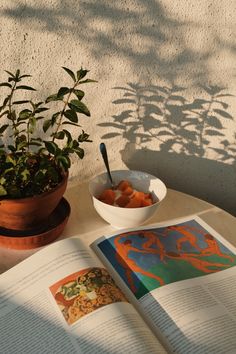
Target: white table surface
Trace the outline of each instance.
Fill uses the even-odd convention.
[[[236,247],[236,218],[224,211],[206,202],[183,193],[168,188],[166,197],[158,209],[156,213],[148,223],[160,223],[185,217],[195,215],[199,216]],[[94,235],[101,236],[114,232],[115,229],[105,222],[96,212],[93,207],[91,199],[88,190],[88,184],[84,183],[77,185],[69,185],[64,196],[70,204],[71,208],[71,213],[67,224],[63,232],[57,240],[75,236],[79,236],[88,243],[94,238]],[[9,269],[40,249],[28,250],[16,250],[0,248],[0,274]]]

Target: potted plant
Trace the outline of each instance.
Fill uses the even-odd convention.
[[[26,91],[36,91],[33,87],[21,83],[31,75],[22,74],[18,69],[15,74],[7,71],[8,79],[0,84],[7,91],[0,109],[0,117],[2,122],[0,126],[0,227],[15,230],[30,230],[46,220],[59,203],[65,191],[68,178],[68,171],[71,165],[71,154],[76,154],[81,160],[84,156],[84,149],[80,146],[86,142],[90,142],[89,136],[81,127],[77,121],[80,114],[90,116],[89,108],[82,102],[85,94],[79,87],[83,84],[96,81],[85,78],[88,72],[82,68],[75,73],[68,68],[62,67],[72,80],[70,87],[60,87],[55,94],[49,96],[46,100],[38,102],[25,98]],[[23,98],[18,99],[20,93],[24,93]],[[71,127],[76,135],[72,134]]]

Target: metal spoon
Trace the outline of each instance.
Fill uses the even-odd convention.
[[[111,185],[111,186],[113,189],[115,185],[112,179],[112,177],[110,171],[108,159],[106,147],[105,143],[101,143],[100,146],[100,151],[104,161],[104,163],[106,167],[108,175]]]

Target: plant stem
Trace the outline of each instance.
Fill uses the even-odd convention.
[[[54,133],[52,141],[55,141],[56,138],[55,137],[57,134],[59,130],[62,123],[63,116],[70,99],[72,93],[74,89],[75,89],[79,82],[77,81],[74,85],[73,87],[68,94],[66,101],[64,101],[64,106],[61,112],[60,113],[59,119],[57,123],[57,127],[55,133]]]
[[[36,108],[34,106],[32,113],[32,115],[28,118],[27,125],[27,151],[29,154],[30,150],[30,134],[31,134],[29,130],[30,122],[30,118],[35,116],[35,112]]]
[[[15,81],[11,89],[11,93],[10,93],[8,106],[9,108],[9,116],[12,122],[13,135],[16,137],[17,135],[17,130],[15,121],[15,117],[13,116],[12,107],[12,100],[14,92],[16,88],[17,82]],[[16,148],[16,144],[15,142],[15,146]]]

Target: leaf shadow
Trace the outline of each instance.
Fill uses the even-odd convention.
[[[170,14],[165,6],[159,0],[137,0],[123,3],[117,2],[109,2],[105,0],[86,0],[82,2],[67,0],[58,0],[53,3],[28,3],[22,0],[12,0],[10,6],[1,6],[0,11],[0,16],[14,21],[20,25],[21,33],[16,32],[17,40],[21,40],[21,47],[28,46],[28,33],[48,33],[56,35],[52,39],[52,43],[56,44],[56,39],[60,38],[63,43],[75,40],[79,48],[85,48],[93,58],[102,63],[107,59],[117,55],[123,60],[127,61],[132,68],[139,68],[140,75],[150,75],[154,72],[158,72],[161,77],[172,82],[177,78],[186,78],[193,83],[199,83],[208,79],[210,74],[208,62],[226,47],[234,56],[236,47],[235,42],[231,43],[207,27],[205,23],[194,20],[184,20]],[[196,47],[186,40],[186,34],[189,30],[199,35],[206,30],[211,42],[215,44],[215,51],[211,51],[209,46],[203,49],[196,50]],[[100,72],[106,72],[101,67]],[[39,46],[44,45],[42,41]],[[186,66],[189,67],[186,73]],[[171,54],[166,56],[166,52]]]
[[[114,105],[121,107],[121,112],[112,117],[112,121],[98,124],[101,128],[109,128],[109,133],[103,135],[101,139],[109,139],[121,136],[125,141],[124,149],[120,151],[123,162],[131,169],[142,169],[157,175],[164,180],[168,187],[177,189],[208,201],[234,214],[236,213],[234,200],[236,196],[236,134],[232,135],[232,141],[227,136],[225,126],[229,120],[233,124],[234,119],[228,111],[229,106],[226,99],[232,96],[224,88],[217,86],[203,86],[203,97],[194,98],[190,103],[187,98],[187,88],[175,86],[163,86],[153,85],[147,86],[139,84],[129,83],[125,86],[115,88],[123,93],[123,97],[113,101]]]

